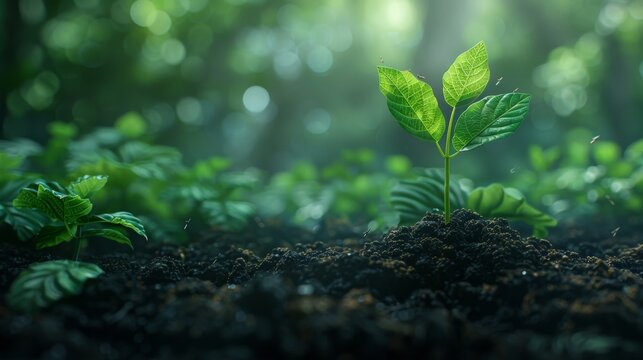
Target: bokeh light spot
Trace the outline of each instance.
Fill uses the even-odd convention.
[[[320,108],[316,108],[309,112],[304,118],[304,124],[307,131],[313,134],[321,134],[325,133],[329,130],[331,123],[331,118],[330,114],[326,111]]]
[[[270,98],[268,91],[264,88],[260,86],[251,86],[244,92],[242,100],[245,108],[250,112],[255,113],[259,113],[265,110],[269,104]]]
[[[307,64],[313,72],[320,73],[325,73],[332,67],[333,63],[333,55],[331,51],[327,48],[322,46],[316,46],[308,53],[307,60]]]
[[[150,25],[149,30],[153,33],[157,35],[162,35],[168,32],[172,25],[172,21],[170,17],[167,13],[162,11],[158,11],[154,22]]]
[[[132,5],[130,9],[130,15],[133,21],[138,25],[143,27],[147,27],[151,26],[155,22],[157,15],[157,11],[156,7],[152,1],[148,0],[136,0]]]
[[[178,117],[182,122],[193,125],[199,125],[203,123],[202,108],[201,103],[196,99],[192,97],[187,97],[180,100],[177,105],[176,109]]]
[[[179,40],[173,39],[167,39],[163,44],[161,48],[161,56],[164,61],[169,64],[174,65],[178,64],[184,60],[185,56],[185,48],[183,44]]]

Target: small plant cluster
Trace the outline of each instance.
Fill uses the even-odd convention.
[[[525,117],[528,110],[530,96],[522,93],[511,93],[486,97],[478,101],[474,101],[485,90],[490,78],[490,72],[485,44],[481,42],[459,55],[454,62],[444,74],[442,81],[445,102],[451,107],[451,114],[447,124],[431,86],[415,77],[412,73],[383,66],[378,67],[380,90],[386,98],[390,112],[402,127],[411,134],[423,140],[434,142],[444,161],[443,205],[445,223],[449,222],[451,213],[450,192],[450,160],[462,152],[474,149],[482,145],[505,137],[515,132]],[[456,111],[460,106],[469,105],[454,124]],[[446,137],[444,149],[440,144],[446,128]]]
[[[33,264],[19,275],[12,285],[8,295],[8,303],[16,309],[27,312],[32,312],[44,307],[66,296],[78,294],[87,280],[100,276],[103,272],[97,265],[78,261],[82,245],[95,238],[102,238],[132,247],[132,243],[126,231],[130,230],[147,239],[145,230],[139,219],[127,212],[93,214],[93,204],[89,198],[105,186],[108,179],[104,176],[92,176],[86,175],[72,182],[69,186],[65,187],[56,182],[37,181],[20,189],[12,203],[13,207],[3,206],[1,210],[4,214],[5,221],[19,230],[18,234],[26,240],[33,240],[37,249],[49,248],[71,241],[76,241],[75,261],[59,260]]]
[[[309,162],[302,162],[295,165],[290,170],[278,173],[271,177],[268,183],[257,192],[254,199],[262,216],[270,218],[281,216],[287,218],[295,224],[311,229],[319,228],[325,221],[340,220],[349,221],[354,224],[366,224],[370,230],[389,228],[398,224],[398,216],[389,203],[389,190],[400,179],[406,179],[413,176],[410,159],[397,155],[387,157],[382,164],[378,163],[375,153],[369,149],[345,150],[340,158],[326,166],[319,169]]]
[[[104,187],[108,179],[104,176],[87,176],[82,177],[71,183],[68,187],[64,187],[57,183],[36,182],[31,185],[20,190],[17,196],[13,201],[13,206],[17,209],[26,209],[37,210],[48,217],[48,221],[42,224],[34,239],[36,248],[40,249],[57,245],[74,240],[78,243],[76,259],[80,250],[82,241],[92,237],[99,237],[132,247],[131,241],[122,230],[129,229],[146,238],[145,230],[139,219],[127,212],[106,213],[96,215],[92,213],[93,205],[89,197]],[[34,233],[38,230],[34,228]]]
[[[534,236],[543,237],[547,236],[549,227],[557,226],[556,220],[528,203],[524,195],[518,190],[514,188],[507,188],[498,183],[473,189],[470,180],[457,178],[450,182],[450,196],[454,208],[464,208],[472,210],[487,218],[500,217],[505,218],[511,221],[519,221],[532,227]],[[427,211],[438,211],[442,204],[442,188],[444,181],[444,174],[442,169],[423,169],[416,178],[399,182],[391,191],[391,203],[399,214],[401,224],[412,224],[421,219]]]
[[[510,185],[525,192],[527,198],[542,205],[552,214],[564,219],[575,219],[600,215],[601,217],[615,219],[633,215],[637,216],[643,213],[643,139],[634,142],[624,149],[615,142],[600,138],[586,129],[578,128],[567,133],[561,144],[545,149],[536,145],[529,146],[529,167],[521,170],[507,180]]]

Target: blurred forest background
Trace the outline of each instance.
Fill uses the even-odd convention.
[[[408,136],[392,118],[378,89],[376,67],[379,63],[410,70],[426,78],[441,99],[441,75],[458,54],[482,39],[487,43],[493,77],[485,94],[510,92],[517,88],[534,96],[529,117],[514,137],[485,146],[485,150],[459,157],[453,172],[480,179],[501,180],[526,163],[529,142],[547,147],[559,143],[572,128],[587,128],[591,134],[626,145],[643,135],[643,1],[618,0],[456,0],[452,1],[422,0],[302,0],[294,2],[279,0],[13,0],[0,2],[2,70],[0,116],[2,138],[28,137],[44,143],[47,139],[47,124],[54,121],[74,122],[82,134],[112,123],[126,113],[137,112],[147,121],[150,134],[158,143],[178,146],[188,162],[213,155],[229,156],[238,168],[253,166],[269,171],[283,170],[302,158],[322,165],[334,160],[343,149],[372,148],[380,155],[405,154],[418,166],[442,166],[434,147]]]

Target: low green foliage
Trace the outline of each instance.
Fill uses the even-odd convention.
[[[130,240],[123,231],[129,229],[146,238],[145,230],[139,219],[126,212],[120,212],[109,214],[92,215],[93,205],[88,197],[103,188],[107,182],[107,176],[83,176],[73,182],[66,188],[55,182],[36,182],[20,190],[13,202],[13,206],[17,209],[30,209],[38,211],[50,218],[49,223],[40,230],[35,237],[35,244],[39,249],[58,245],[75,239],[79,242],[90,237],[102,237],[132,247]]]
[[[505,188],[499,184],[492,184],[487,187],[479,188],[472,191],[469,195],[467,202],[467,208],[471,209],[486,217],[501,217],[510,220],[520,221],[532,226],[534,232],[534,236],[543,237],[547,235],[547,227],[552,227],[557,225],[557,221],[550,216],[540,211],[527,203],[523,195],[517,190],[510,188]]]
[[[213,158],[196,164],[190,169],[181,173],[176,184],[171,185],[164,193],[164,198],[188,210],[192,217],[200,217],[203,222],[212,226],[225,230],[238,231],[244,229],[256,213],[256,209],[253,203],[244,200],[248,192],[256,187],[258,182],[258,175],[252,171],[240,172],[232,172],[222,173],[229,167],[229,163],[220,158]]]
[[[601,217],[615,219],[621,216],[643,213],[643,157],[643,140],[636,141],[623,149],[618,143],[599,138],[594,139],[594,134],[584,129],[576,129],[567,133],[561,144],[545,149],[534,144],[529,150],[530,166],[514,174],[509,180],[510,185],[523,191],[529,200],[547,208],[548,212],[562,219],[575,219],[600,214]]]
[[[389,190],[400,178],[404,179],[412,176],[410,160],[403,156],[391,156],[385,159],[383,163],[379,163],[373,151],[365,149],[346,150],[339,159],[320,169],[307,162],[298,163],[289,170],[275,174],[265,187],[256,192],[253,201],[257,204],[259,215],[266,217],[282,217],[298,225],[313,229],[319,228],[326,220],[338,220],[349,221],[355,225],[368,224],[369,229],[385,229],[398,224],[397,214],[388,203]]]
[[[104,273],[102,269],[94,264],[65,260],[57,260],[33,264],[21,273],[12,284],[7,296],[7,302],[12,308],[22,312],[31,313],[48,306],[62,298],[80,294],[84,285],[88,280],[96,278]]]
[[[425,169],[419,173],[418,178],[404,180],[400,182],[392,188],[390,197],[393,208],[398,212],[401,224],[411,224],[416,222],[423,217],[427,211],[438,211],[443,205],[443,196],[444,172],[440,169]],[[454,181],[450,181],[450,197],[454,208],[463,208],[466,203],[466,193],[455,178]]]
[[[455,208],[466,208],[477,212],[481,215],[487,217],[501,217],[511,220],[526,223],[532,227],[535,236],[543,237],[547,235],[547,228],[556,226],[556,220],[527,203],[523,195],[515,189],[505,188],[501,184],[496,184],[471,190],[461,184],[465,181],[457,179],[450,183],[451,198],[455,200],[453,204]],[[411,224],[416,222],[424,216],[427,211],[437,211],[441,204],[442,186],[444,176],[441,169],[427,169],[420,173],[420,176],[415,179],[402,181],[391,190],[391,203],[400,216],[400,224]]]
[[[387,100],[388,109],[401,126],[411,134],[423,140],[434,142],[444,160],[443,202],[445,222],[450,222],[450,160],[461,152],[470,150],[482,145],[506,137],[514,132],[525,118],[531,97],[527,94],[513,93],[485,97],[477,102],[473,102],[485,89],[490,77],[487,52],[484,43],[480,42],[470,49],[459,55],[443,76],[443,84],[444,100],[453,108],[447,124],[432,89],[427,83],[417,79],[410,71],[402,71],[383,66],[378,67],[380,90]],[[470,104],[455,123],[454,119],[457,107]],[[446,139],[444,151],[440,143],[446,128]],[[456,151],[452,154],[451,147]]]

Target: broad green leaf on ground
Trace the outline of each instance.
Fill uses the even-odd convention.
[[[81,217],[90,213],[92,209],[92,205],[90,201],[77,195],[66,194],[58,190],[52,189],[48,184],[42,183],[38,183],[37,191],[32,187],[25,188],[20,191],[13,204],[16,208],[30,208],[39,210],[52,218],[57,219],[68,224],[73,224]]]
[[[147,239],[145,229],[140,220],[132,214],[128,212],[116,212],[114,213],[102,214],[90,217],[90,222],[103,222],[121,226],[129,229],[135,232],[139,235]]]
[[[120,231],[113,229],[105,228],[100,229],[88,229],[83,232],[83,237],[98,237],[107,239],[113,241],[117,243],[126,245],[133,249],[131,241],[125,234]]]
[[[391,192],[391,202],[394,209],[398,212],[400,219],[400,224],[412,224],[418,221],[428,212],[434,211],[439,212],[443,208],[444,172],[440,169],[427,169],[416,179],[402,181],[393,188]],[[450,192],[451,206],[455,209],[464,207],[466,200],[466,194],[460,186],[457,180],[450,180]]]
[[[43,308],[65,297],[80,294],[86,281],[97,277],[104,273],[102,269],[94,264],[63,260],[57,260],[33,264],[21,273],[12,284],[7,297],[7,302],[10,307],[22,312],[31,313]]]
[[[73,193],[78,195],[83,198],[87,198],[96,192],[102,189],[106,184],[108,180],[108,176],[97,175],[93,176],[89,175],[84,176],[76,180],[68,187],[69,191]]]
[[[36,248],[39,249],[56,246],[64,242],[71,241],[74,237],[78,229],[77,225],[72,225],[68,227],[62,226],[44,226],[37,236],[36,241]]]
[[[517,190],[506,188],[499,184],[493,184],[487,187],[475,189],[469,196],[467,203],[467,208],[475,211],[485,217],[501,217],[510,220],[521,221],[533,227],[535,236],[543,237],[547,235],[547,227],[552,227],[557,225],[557,221],[553,218],[528,204],[523,196]]]
[[[251,203],[239,201],[207,201],[202,204],[203,210],[210,224],[228,230],[241,230],[247,225],[251,218],[255,215],[256,211],[255,207]]]
[[[454,107],[479,96],[484,90],[490,78],[490,72],[486,48],[484,42],[480,42],[470,49],[459,55],[443,76],[443,89],[444,97],[447,103]]]
[[[445,128],[445,120],[431,87],[426,83],[417,79],[410,71],[400,71],[389,67],[379,66],[378,70],[380,86],[380,90],[387,100],[388,109],[401,126],[407,131],[420,139],[438,142],[441,138]]]
[[[527,114],[530,98],[529,94],[515,93],[509,93],[509,94],[490,96],[483,99],[470,105],[464,113],[459,117],[454,130],[453,143],[454,148],[458,151],[463,151],[470,150],[486,143],[503,138],[513,133],[519,126]]]

